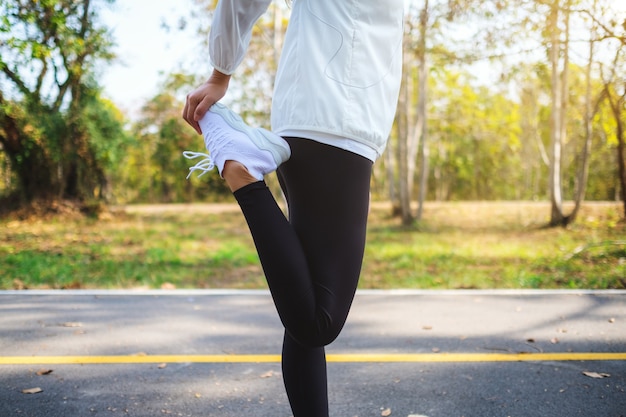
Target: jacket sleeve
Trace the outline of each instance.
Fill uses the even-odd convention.
[[[231,75],[243,60],[250,42],[253,26],[259,18],[268,8],[272,0],[219,0],[215,10],[209,40],[209,50],[211,62],[214,68],[225,74]]]

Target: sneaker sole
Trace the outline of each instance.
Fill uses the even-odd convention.
[[[225,120],[230,127],[245,134],[253,143],[258,149],[270,152],[277,166],[279,166],[290,158],[291,150],[284,140],[279,136],[263,128],[253,128],[247,125],[240,116],[230,110],[225,106],[220,103],[216,103],[211,107],[210,111],[219,115]]]

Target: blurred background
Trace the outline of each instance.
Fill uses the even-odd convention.
[[[497,228],[527,228],[529,224],[561,228],[579,224],[581,236],[567,243],[564,257],[586,251],[586,244],[608,248],[602,254],[615,280],[608,287],[624,286],[623,216],[626,211],[625,125],[626,121],[626,3],[620,0],[407,0],[405,17],[404,72],[396,119],[386,152],[376,164],[372,181],[372,200],[378,203],[386,226],[439,230],[437,214],[446,213],[448,222],[465,212],[477,215],[456,223],[457,229],[497,219],[501,211],[512,216]],[[183,150],[203,151],[202,139],[180,118],[186,94],[210,75],[207,41],[216,1],[120,0],[1,0],[0,5],[0,209],[5,227],[2,237],[4,287],[18,286],[36,272],[17,272],[8,259],[31,247],[9,232],[26,226],[14,222],[53,214],[76,213],[100,220],[111,208],[135,207],[139,204],[206,203],[232,201],[217,172],[185,181],[189,164],[181,155]],[[249,124],[268,127],[274,75],[290,13],[288,1],[275,0],[256,25],[248,54],[235,76],[224,102],[240,113]],[[514,205],[444,206],[464,202],[518,202]],[[70,240],[56,243],[64,257],[69,251]],[[161,286],[167,279],[155,279],[148,285]],[[274,177],[267,181],[278,192]]]

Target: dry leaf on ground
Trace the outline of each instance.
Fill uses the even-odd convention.
[[[27,394],[35,394],[43,392],[42,388],[36,387],[35,388],[25,389],[22,390],[22,393]]]
[[[381,412],[381,416],[386,417],[391,415],[392,413],[391,409],[389,408],[386,409]]]
[[[38,376],[47,375],[51,374],[54,371],[50,369],[40,369],[37,373]]]
[[[583,374],[588,377],[597,379],[606,378],[610,377],[610,374],[605,373],[601,373],[585,371],[584,370]]]

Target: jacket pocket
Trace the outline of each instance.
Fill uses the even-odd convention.
[[[401,64],[402,40],[402,17],[403,7],[402,0],[349,0],[317,1],[301,0],[306,2],[313,29],[308,35],[316,39],[323,51],[323,70],[324,76],[342,85],[355,88],[368,88],[380,83],[392,70],[395,65]]]

